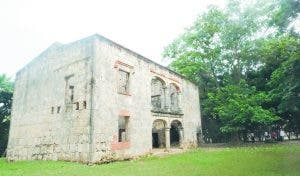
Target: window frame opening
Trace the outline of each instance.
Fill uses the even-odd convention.
[[[155,110],[164,109],[165,107],[165,87],[166,83],[160,78],[156,77],[151,80],[151,105],[153,110]]]
[[[118,85],[117,90],[118,88],[118,93],[128,95],[130,94],[130,72],[127,71],[122,69],[118,69]]]
[[[69,93],[70,97],[70,102],[73,103],[74,101],[74,88],[76,88],[72,85],[69,86],[70,95]]]
[[[75,102],[75,110],[79,110],[79,102]]]
[[[119,116],[118,121],[118,142],[129,142],[129,116]]]
[[[61,106],[57,106],[57,114],[59,114],[61,110]]]
[[[83,109],[86,109],[87,108],[87,104],[86,101],[83,101]]]
[[[51,110],[51,114],[54,114],[54,111],[55,109],[52,105]]]

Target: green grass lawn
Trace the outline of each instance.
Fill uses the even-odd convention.
[[[122,176],[145,175],[149,175],[158,176],[162,175],[181,176],[231,176],[239,175],[244,176],[250,175],[253,176],[300,176],[300,145],[284,145],[279,144],[275,145],[266,145],[258,147],[225,148],[219,149],[199,149],[181,154],[163,157],[149,157],[131,161],[118,162],[107,164],[89,166],[82,164],[58,161],[25,161],[10,163],[6,162],[4,158],[0,159],[0,176],[87,176],[113,176],[118,175]]]

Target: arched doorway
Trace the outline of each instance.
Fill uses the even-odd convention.
[[[166,146],[165,132],[166,122],[163,120],[158,119],[153,122],[152,133],[152,147],[155,148],[165,148]]]
[[[183,130],[181,122],[177,120],[173,120],[175,121],[172,121],[170,131],[170,143],[171,147],[180,147],[180,144],[182,140],[182,128]]]

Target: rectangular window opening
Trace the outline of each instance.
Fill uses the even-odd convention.
[[[85,100],[84,102],[83,100],[83,109],[86,109],[86,105],[87,105]]]
[[[70,101],[73,102],[74,100],[74,86],[70,85],[69,87],[70,95]]]
[[[61,107],[59,105],[57,108],[57,113],[60,113]]]
[[[118,87],[118,92],[124,94],[128,94],[129,92],[129,74],[131,73],[121,70],[119,70],[119,74]]]
[[[79,102],[77,102],[75,103],[76,107],[76,110],[79,110]]]
[[[118,124],[118,142],[124,142],[129,141],[128,130],[128,125],[129,117],[119,117]]]

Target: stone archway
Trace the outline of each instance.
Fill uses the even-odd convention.
[[[165,121],[160,119],[158,119],[153,122],[152,131],[152,148],[165,148],[166,146],[166,137],[165,133],[166,125],[167,125]]]
[[[170,134],[170,143],[171,147],[181,147],[182,142],[183,138],[183,130],[181,122],[177,120],[173,120],[171,123]]]

